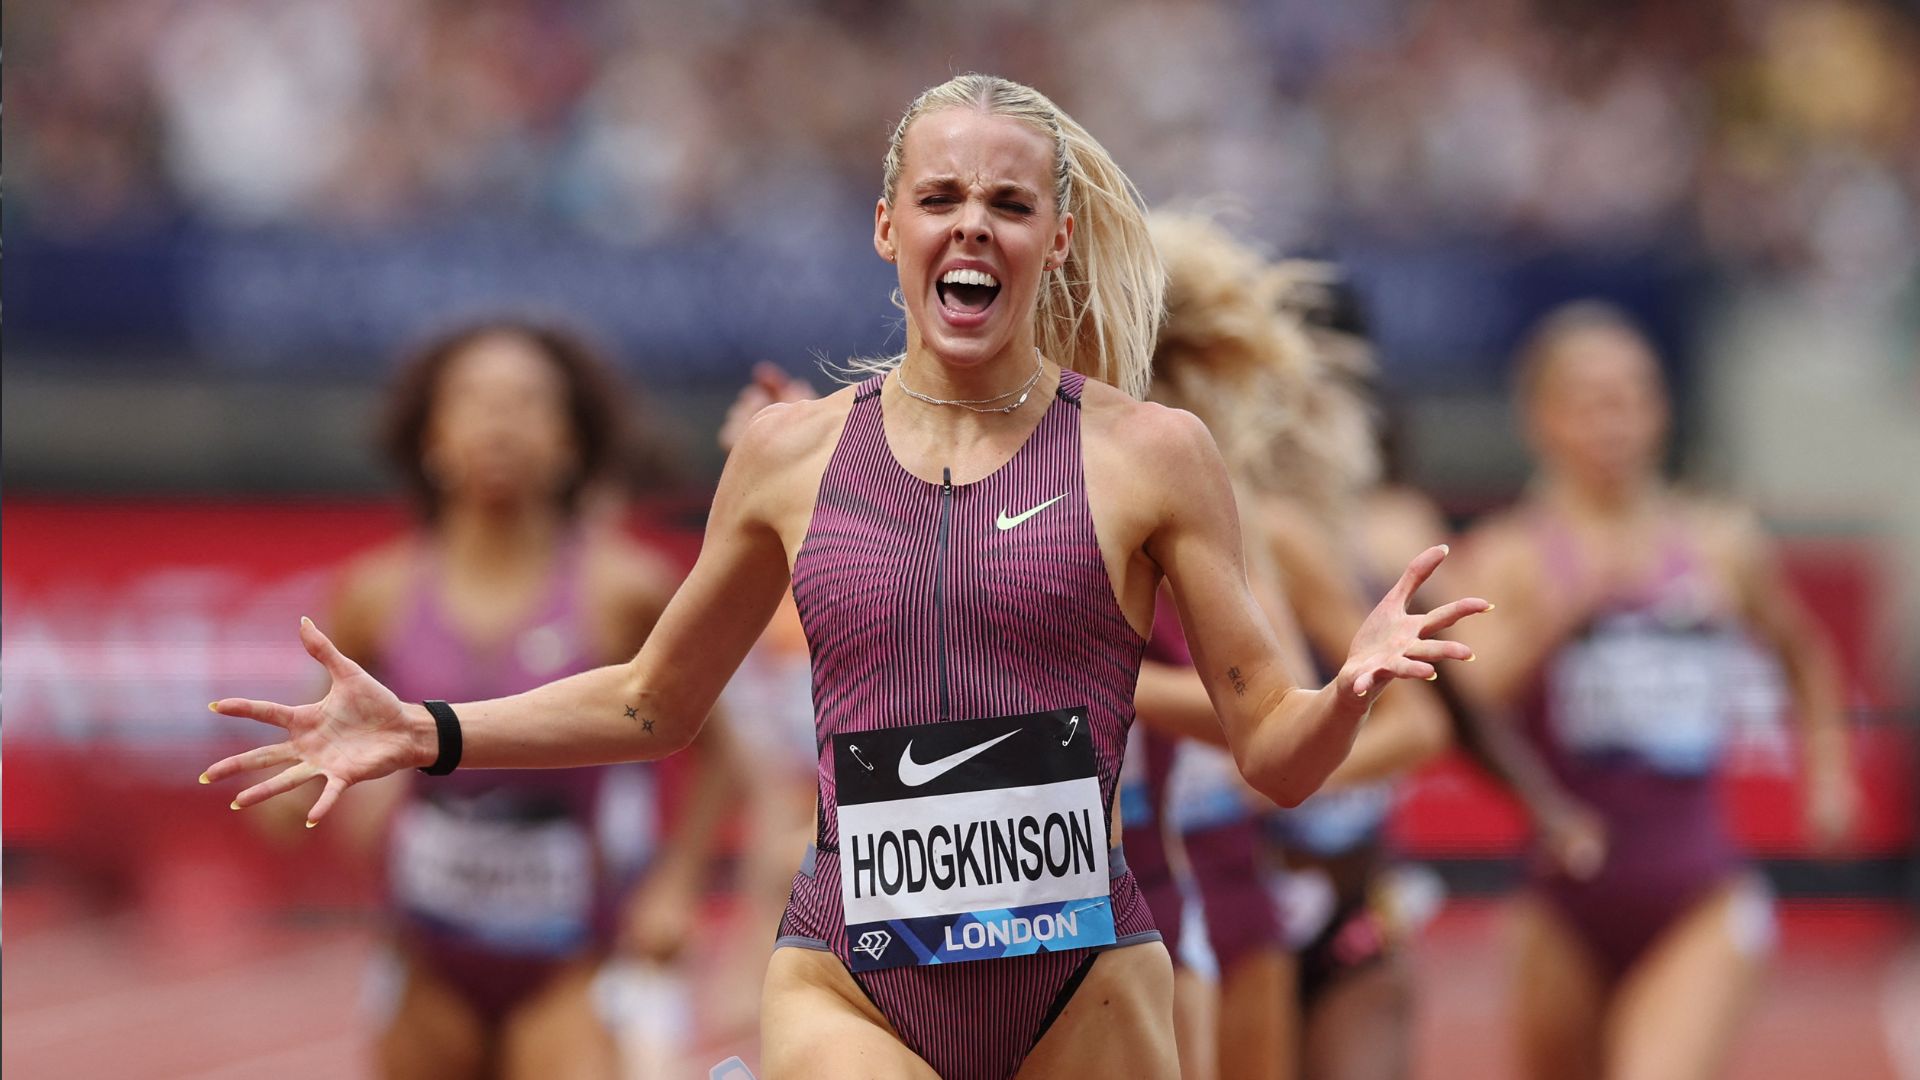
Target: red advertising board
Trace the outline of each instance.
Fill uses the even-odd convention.
[[[181,828],[219,813],[193,779],[205,763],[261,736],[251,725],[210,714],[204,703],[216,696],[308,698],[318,689],[317,673],[294,636],[301,614],[323,617],[332,575],[343,560],[407,527],[403,510],[379,501],[89,501],[9,498],[0,508],[4,553],[5,772],[4,825],[9,842],[118,850],[138,831]],[[1776,714],[1778,693],[1747,691],[1727,773],[1726,796],[1740,835],[1754,850],[1774,854],[1803,853],[1791,738]],[[1514,851],[1522,826],[1508,802],[1462,762],[1448,758],[1410,783],[1396,822],[1396,832],[1411,854],[1498,854]],[[1913,753],[1909,733],[1896,725],[1867,723],[1855,727],[1856,755],[1870,810],[1858,850],[1891,854],[1910,844]],[[1813,593],[1846,652],[1856,703],[1869,706],[1885,697],[1865,687],[1861,655],[1874,615],[1868,561],[1823,544],[1795,565],[1795,574],[1821,584]],[[686,557],[698,540],[680,506],[661,505],[635,516],[633,529],[650,542]]]

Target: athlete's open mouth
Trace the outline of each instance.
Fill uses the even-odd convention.
[[[988,310],[1000,293],[1000,284],[994,276],[982,270],[970,269],[953,269],[942,275],[935,288],[942,304],[955,312],[967,314],[978,314]]]

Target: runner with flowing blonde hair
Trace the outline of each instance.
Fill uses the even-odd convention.
[[[875,251],[896,266],[908,341],[903,355],[830,397],[767,408],[748,428],[725,465],[699,559],[636,658],[506,698],[457,704],[402,702],[305,622],[301,639],[334,680],[323,701],[296,707],[229,697],[214,708],[286,728],[288,740],[218,762],[210,781],[265,767],[284,771],[239,793],[244,808],[325,775],[311,819],[321,821],[349,784],[409,767],[552,767],[665,756],[686,746],[790,584],[811,646],[821,783],[817,841],[796,879],[762,1001],[763,1062],[771,1076],[1174,1076],[1169,962],[1114,839],[1113,799],[1142,651],[1160,581],[1170,580],[1195,657],[1240,771],[1255,788],[1285,805],[1302,801],[1342,762],[1374,699],[1395,679],[1423,679],[1469,650],[1434,635],[1488,605],[1470,598],[1415,617],[1406,602],[1447,553],[1427,550],[1356,631],[1338,675],[1316,691],[1300,687],[1247,585],[1230,476],[1204,427],[1189,414],[1143,401],[1163,281],[1137,195],[1099,144],[1039,92],[999,78],[967,74],[923,93],[896,128],[874,217]]]

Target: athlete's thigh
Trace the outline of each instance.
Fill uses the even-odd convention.
[[[1219,1075],[1225,1078],[1247,1078],[1251,1080],[1289,1080],[1296,1075],[1300,1036],[1297,963],[1293,955],[1276,947],[1251,952],[1235,962],[1232,969],[1224,974],[1220,995],[1218,1034]]]
[[[787,947],[775,949],[768,965],[761,1010],[762,1071],[766,1080],[827,1080],[939,1080],[932,1069],[901,1042],[889,1024],[860,989],[837,957],[824,951]]]
[[[455,988],[409,960],[400,960],[402,986],[392,1016],[375,1040],[375,1054],[380,1075],[398,1080],[463,1080],[482,1076],[486,1066],[489,1037],[481,1021]]]
[[[1512,1000],[1521,1075],[1536,1080],[1583,1080],[1600,1076],[1601,1034],[1606,997],[1600,977],[1585,948],[1569,925],[1540,900],[1528,897],[1517,904],[1515,970]]]
[[[1761,978],[1772,941],[1772,905],[1763,885],[1747,878],[1720,889],[1694,906],[1660,937],[1619,986],[1606,1032],[1611,1080],[1694,1080],[1718,1075]]]
[[[1391,954],[1363,967],[1340,974],[1324,987],[1308,1008],[1303,1027],[1302,1077],[1306,1080],[1399,1080],[1411,1074],[1412,991],[1411,974],[1403,957]]]
[[[507,1018],[502,1035],[501,1070],[504,1080],[601,1080],[619,1075],[618,1045],[594,1001],[593,986],[598,964],[584,961],[566,967],[535,994],[518,1005]]]
[[[1218,1064],[1217,1011],[1219,1003],[1218,987],[1205,975],[1188,967],[1175,969],[1173,993],[1173,1022],[1179,1070],[1182,1080],[1213,1080],[1220,1075]]]
[[[1156,941],[1099,952],[1083,981],[1017,1073],[1019,1080],[1048,1080],[1100,1075],[1124,1076],[1144,1080],[1178,1080],[1179,1068],[1173,1031],[1173,972],[1165,947]]]

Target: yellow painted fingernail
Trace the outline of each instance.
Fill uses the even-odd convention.
[[[1470,654],[1464,658],[1465,662],[1474,662],[1478,657],[1474,654]]]
[[[207,772],[202,772],[198,777],[198,783],[202,785],[210,784],[211,780]]]
[[[1490,612],[1496,609],[1496,605],[1490,602],[1485,610],[1485,611]]]
[[[318,822],[311,820],[307,820],[305,823],[305,828],[310,829],[315,828]]]
[[[243,809],[237,799],[230,803],[230,809],[236,811]]]
[[[303,615],[301,618],[301,622],[303,626],[308,627],[314,626],[312,620],[308,617]]]
[[[1426,681],[1437,681],[1438,677],[1437,671],[1426,677]]]
[[[210,702],[208,706],[209,710],[214,712],[218,712],[218,702]]]
[[[1450,545],[1442,543],[1440,548],[1444,555],[1450,554]]]

